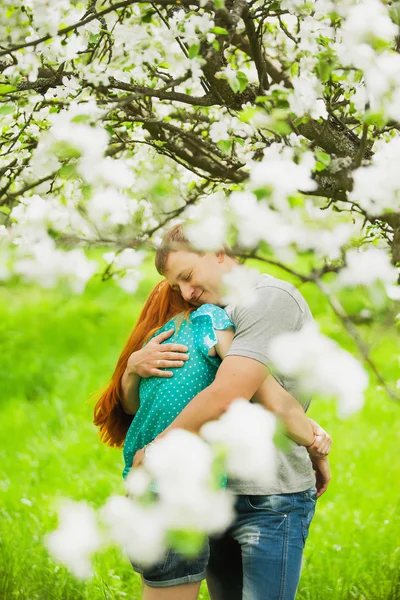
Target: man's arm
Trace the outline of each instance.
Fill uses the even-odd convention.
[[[223,361],[219,368],[214,382],[194,397],[163,433],[158,437],[163,437],[168,431],[178,428],[182,428],[192,432],[197,433],[206,422],[218,419],[229,407],[233,400],[240,397],[250,400],[255,393],[269,372],[263,364],[255,360],[239,356],[228,356]]]

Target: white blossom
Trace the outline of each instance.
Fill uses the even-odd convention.
[[[299,76],[292,79],[293,86],[293,90],[288,97],[290,108],[295,115],[300,116],[307,114],[315,119],[322,118],[326,119],[328,115],[322,96],[323,92],[322,86],[319,80],[308,72],[306,76],[304,75]]]
[[[235,266],[228,272],[223,274],[222,278],[222,282],[224,290],[222,301],[225,305],[230,304],[244,306],[250,306],[256,302],[257,298],[256,285],[260,275],[259,271],[240,265],[239,266]]]
[[[112,496],[107,501],[101,512],[101,518],[108,527],[108,535],[112,541],[122,546],[131,560],[144,566],[152,565],[162,558],[165,551],[166,541],[165,537],[166,533],[165,522],[162,509],[157,505],[144,506],[128,498],[119,496]]]
[[[297,165],[293,160],[294,156],[293,151],[290,147],[283,146],[277,143],[274,143],[264,150],[264,157],[262,161],[253,163],[250,174],[249,188],[254,190],[266,188],[270,194],[271,200],[277,207],[284,208],[287,204],[287,198],[296,194],[300,191],[311,191],[317,188],[317,184],[311,177],[312,169],[315,159],[311,153],[304,153],[300,161]]]
[[[373,213],[378,214],[382,211],[389,210],[398,210],[400,203],[400,182],[397,176],[397,166],[400,160],[400,137],[395,137],[377,150],[369,166],[363,166],[353,171],[354,184],[353,189],[349,194],[349,199],[357,203],[366,210]]]
[[[227,454],[226,464],[229,475],[244,481],[250,481],[262,485],[269,485],[274,483],[276,476],[276,450],[273,440],[276,424],[276,420],[273,414],[256,404],[252,404],[246,400],[238,399],[233,402],[225,413],[221,416],[219,420],[207,423],[202,427],[200,433],[202,437],[212,444],[221,444],[226,448]]]
[[[225,197],[223,193],[219,192],[205,197],[197,205],[190,208],[187,212],[187,217],[189,222],[185,224],[185,231],[188,238],[195,248],[202,250],[219,250],[223,245],[226,238],[227,226],[225,214]]]
[[[46,540],[46,544],[50,552],[55,559],[69,568],[78,578],[87,578],[92,574],[92,570],[90,558],[92,554],[100,548],[103,541],[98,526],[94,510],[83,502],[79,502],[65,501],[61,507],[59,513],[59,523],[58,528],[47,536]]]
[[[392,284],[397,280],[398,274],[397,269],[391,264],[389,256],[385,250],[372,247],[365,250],[350,249],[346,254],[346,266],[338,273],[338,279],[341,285],[348,286],[364,285],[368,286],[377,281],[381,281],[385,284]]]
[[[269,345],[269,354],[279,372],[290,377],[296,377],[305,393],[318,393],[324,396],[338,398],[338,413],[341,417],[345,417],[359,410],[364,404],[364,393],[368,384],[368,378],[367,374],[359,362],[349,353],[341,348],[332,340],[321,334],[315,324],[308,324],[297,332],[288,332],[275,337]]]

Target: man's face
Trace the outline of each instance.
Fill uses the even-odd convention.
[[[220,304],[221,298],[221,292],[222,276],[226,270],[225,254],[221,253],[206,253],[202,255],[192,252],[184,250],[177,250],[170,253],[168,257],[166,265],[165,276],[172,288],[179,290],[184,299],[194,306],[198,306],[209,303],[214,304]]]

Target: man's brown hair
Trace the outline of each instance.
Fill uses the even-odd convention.
[[[184,224],[181,223],[176,225],[166,232],[163,237],[162,242],[156,253],[155,262],[155,266],[160,275],[164,275],[165,273],[166,265],[170,252],[180,250],[185,250],[201,254],[205,253],[193,247],[185,233],[184,228]],[[231,247],[226,242],[221,249],[229,256],[234,257]]]

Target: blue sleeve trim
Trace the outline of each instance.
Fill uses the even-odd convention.
[[[211,321],[213,329],[220,330],[224,330],[230,327],[235,327],[226,312],[226,311],[218,306],[211,304],[205,304],[191,314],[192,320],[194,321],[201,317],[208,317]]]
[[[218,344],[218,339],[214,330],[224,330],[230,327],[234,327],[226,312],[221,308],[211,304],[207,304],[202,306],[191,314],[192,322],[196,325],[195,338],[196,344],[204,355],[212,362],[218,365],[220,361],[219,357],[213,357],[208,354],[211,348]]]

